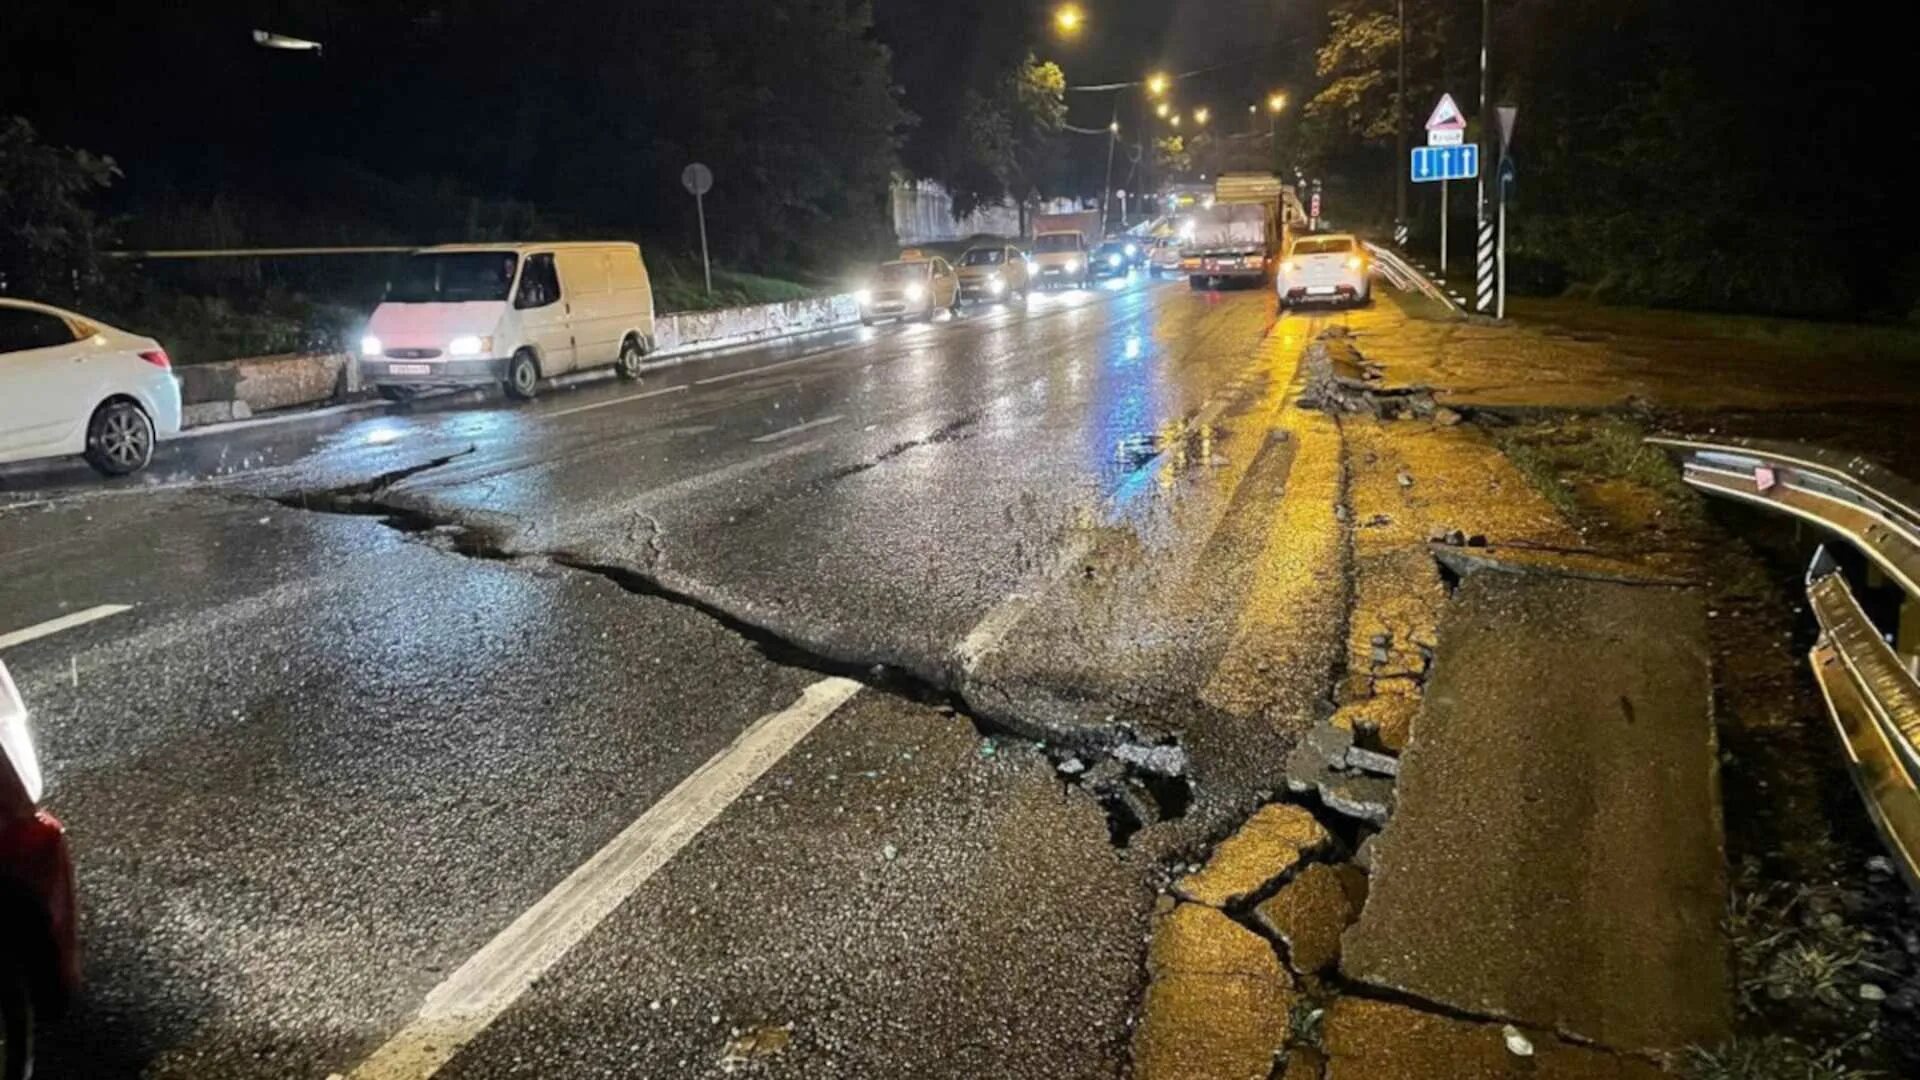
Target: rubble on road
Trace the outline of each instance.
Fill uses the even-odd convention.
[[[1385,825],[1393,810],[1394,784],[1384,775],[1373,775],[1360,771],[1353,763],[1353,731],[1328,723],[1310,730],[1290,755],[1286,764],[1286,779],[1289,790],[1296,794],[1317,796],[1329,810],[1377,826]],[[1392,762],[1387,756],[1362,750],[1361,759],[1378,770],[1382,761]]]

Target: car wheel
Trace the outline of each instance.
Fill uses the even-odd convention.
[[[85,458],[97,471],[109,476],[128,475],[143,468],[151,461],[156,437],[152,420],[137,403],[123,399],[104,403],[94,413],[87,427]]]
[[[519,400],[532,400],[536,395],[539,379],[538,365],[532,353],[525,349],[514,354],[508,365],[504,387],[509,396]]]
[[[9,959],[0,957],[0,1080],[22,1080],[31,1075],[33,1061],[34,1005],[26,974]]]
[[[629,381],[638,381],[641,377],[641,369],[645,354],[637,340],[630,336],[623,342],[616,367],[616,373],[622,379]]]
[[[376,387],[377,391],[382,398],[391,402],[400,403],[409,403],[417,396],[417,391],[411,387],[384,384]]]

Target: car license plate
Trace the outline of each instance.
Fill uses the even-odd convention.
[[[1311,295],[1332,295],[1338,290],[1333,286],[1313,286],[1308,288],[1307,292]]]
[[[388,366],[389,373],[395,375],[425,375],[430,373],[431,369],[430,365],[424,364],[409,364],[395,363]]]

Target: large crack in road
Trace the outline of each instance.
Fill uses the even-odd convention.
[[[1105,813],[1113,843],[1124,847],[1140,829],[1182,817],[1193,799],[1186,754],[1176,735],[1146,736],[1117,721],[1066,728],[1034,722],[1013,707],[1014,695],[972,673],[957,659],[934,665],[904,654],[864,654],[809,639],[749,615],[747,606],[666,571],[662,527],[652,515],[640,514],[635,530],[644,530],[645,565],[562,549],[521,548],[499,533],[436,511],[420,501],[395,499],[391,489],[400,482],[448,464],[473,451],[469,450],[380,474],[371,480],[332,488],[303,490],[265,497],[279,506],[302,511],[374,518],[387,527],[449,555],[511,564],[544,565],[596,577],[633,595],[661,601],[695,612],[741,638],[772,663],[820,675],[853,679],[877,691],[966,720],[985,738],[1012,738],[1037,744],[1053,763],[1064,787],[1093,796]]]

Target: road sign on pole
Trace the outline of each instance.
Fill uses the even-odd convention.
[[[1476,178],[1479,174],[1479,144],[1465,144],[1458,146],[1440,146],[1416,147],[1411,149],[1411,177],[1414,182],[1433,182]]]
[[[1439,130],[1465,131],[1467,124],[1466,119],[1455,101],[1450,94],[1443,94],[1425,125],[1429,133]]]
[[[698,213],[706,293],[712,296],[711,273],[706,226],[704,214],[704,195],[712,189],[713,177],[710,169],[702,163],[694,162],[685,167],[681,177],[683,185],[696,199]]]

